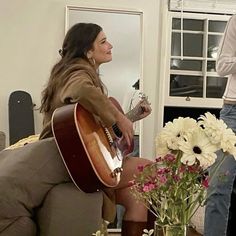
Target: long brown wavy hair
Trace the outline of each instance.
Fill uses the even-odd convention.
[[[58,81],[62,78],[60,75],[65,72],[66,68],[71,67],[69,66],[75,64],[78,59],[81,58],[89,62],[93,66],[90,62],[87,57],[87,52],[93,48],[93,44],[95,40],[98,35],[102,30],[102,29],[99,25],[91,23],[77,23],[69,29],[67,33],[63,42],[62,49],[58,50],[61,57],[60,61],[53,66],[50,76],[45,88],[42,92],[42,96],[41,103],[40,112],[45,113],[49,111],[51,107],[51,102],[55,92],[57,89],[58,84],[63,81]],[[105,86],[100,79],[101,88],[105,88]]]

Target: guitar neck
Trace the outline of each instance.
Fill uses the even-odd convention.
[[[141,113],[142,115],[143,111],[142,107],[138,107],[136,108],[135,108],[131,110],[127,113],[125,114],[127,118],[133,122],[137,121],[138,119],[139,121],[139,117]]]

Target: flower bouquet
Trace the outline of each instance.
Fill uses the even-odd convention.
[[[179,226],[183,229],[180,233],[176,232],[168,235],[185,235],[183,226],[189,225],[191,219],[198,207],[204,204],[206,196],[206,190],[210,177],[206,169],[211,166],[215,161],[217,157],[215,153],[218,149],[236,156],[236,150],[235,145],[236,141],[236,137],[232,130],[228,128],[222,120],[218,120],[215,116],[208,112],[201,116],[197,120],[190,118],[184,118],[180,117],[172,122],[168,122],[156,138],[156,147],[157,157],[153,163],[146,166],[139,166],[139,174],[135,176],[132,185],[132,191],[137,199],[142,201],[145,205],[156,217],[156,224],[162,227]],[[215,167],[215,173],[220,164]],[[163,230],[162,235],[167,235]]]

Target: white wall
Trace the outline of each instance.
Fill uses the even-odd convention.
[[[0,129],[6,133],[8,138],[8,99],[9,95],[12,91],[20,89],[28,91],[32,96],[33,100],[38,108],[40,104],[40,93],[44,85],[48,78],[51,68],[58,58],[58,50],[61,46],[62,41],[64,37],[65,15],[65,5],[106,8],[143,11],[143,17],[143,90],[148,95],[153,107],[153,114],[143,122],[142,149],[142,154],[147,157],[154,156],[154,139],[156,132],[156,127],[157,121],[154,116],[157,109],[158,95],[157,93],[159,76],[160,34],[160,9],[163,4],[167,4],[167,0],[88,0],[86,1],[80,0],[1,0],[0,15],[0,45],[1,49],[0,62],[1,67],[0,72],[1,83],[0,90]],[[35,110],[35,119],[36,133],[40,132],[42,119],[41,115]],[[119,30],[122,34],[122,25]]]

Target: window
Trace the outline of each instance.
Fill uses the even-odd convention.
[[[216,15],[193,13],[183,13],[183,19],[181,20],[182,14],[177,12],[170,12],[170,30],[169,55],[167,64],[168,71],[165,83],[166,87],[165,106],[169,106],[212,107],[221,107],[222,103],[222,96],[226,85],[227,79],[218,76],[215,70],[215,66],[217,53],[222,36],[223,36],[225,27],[230,16]]]

